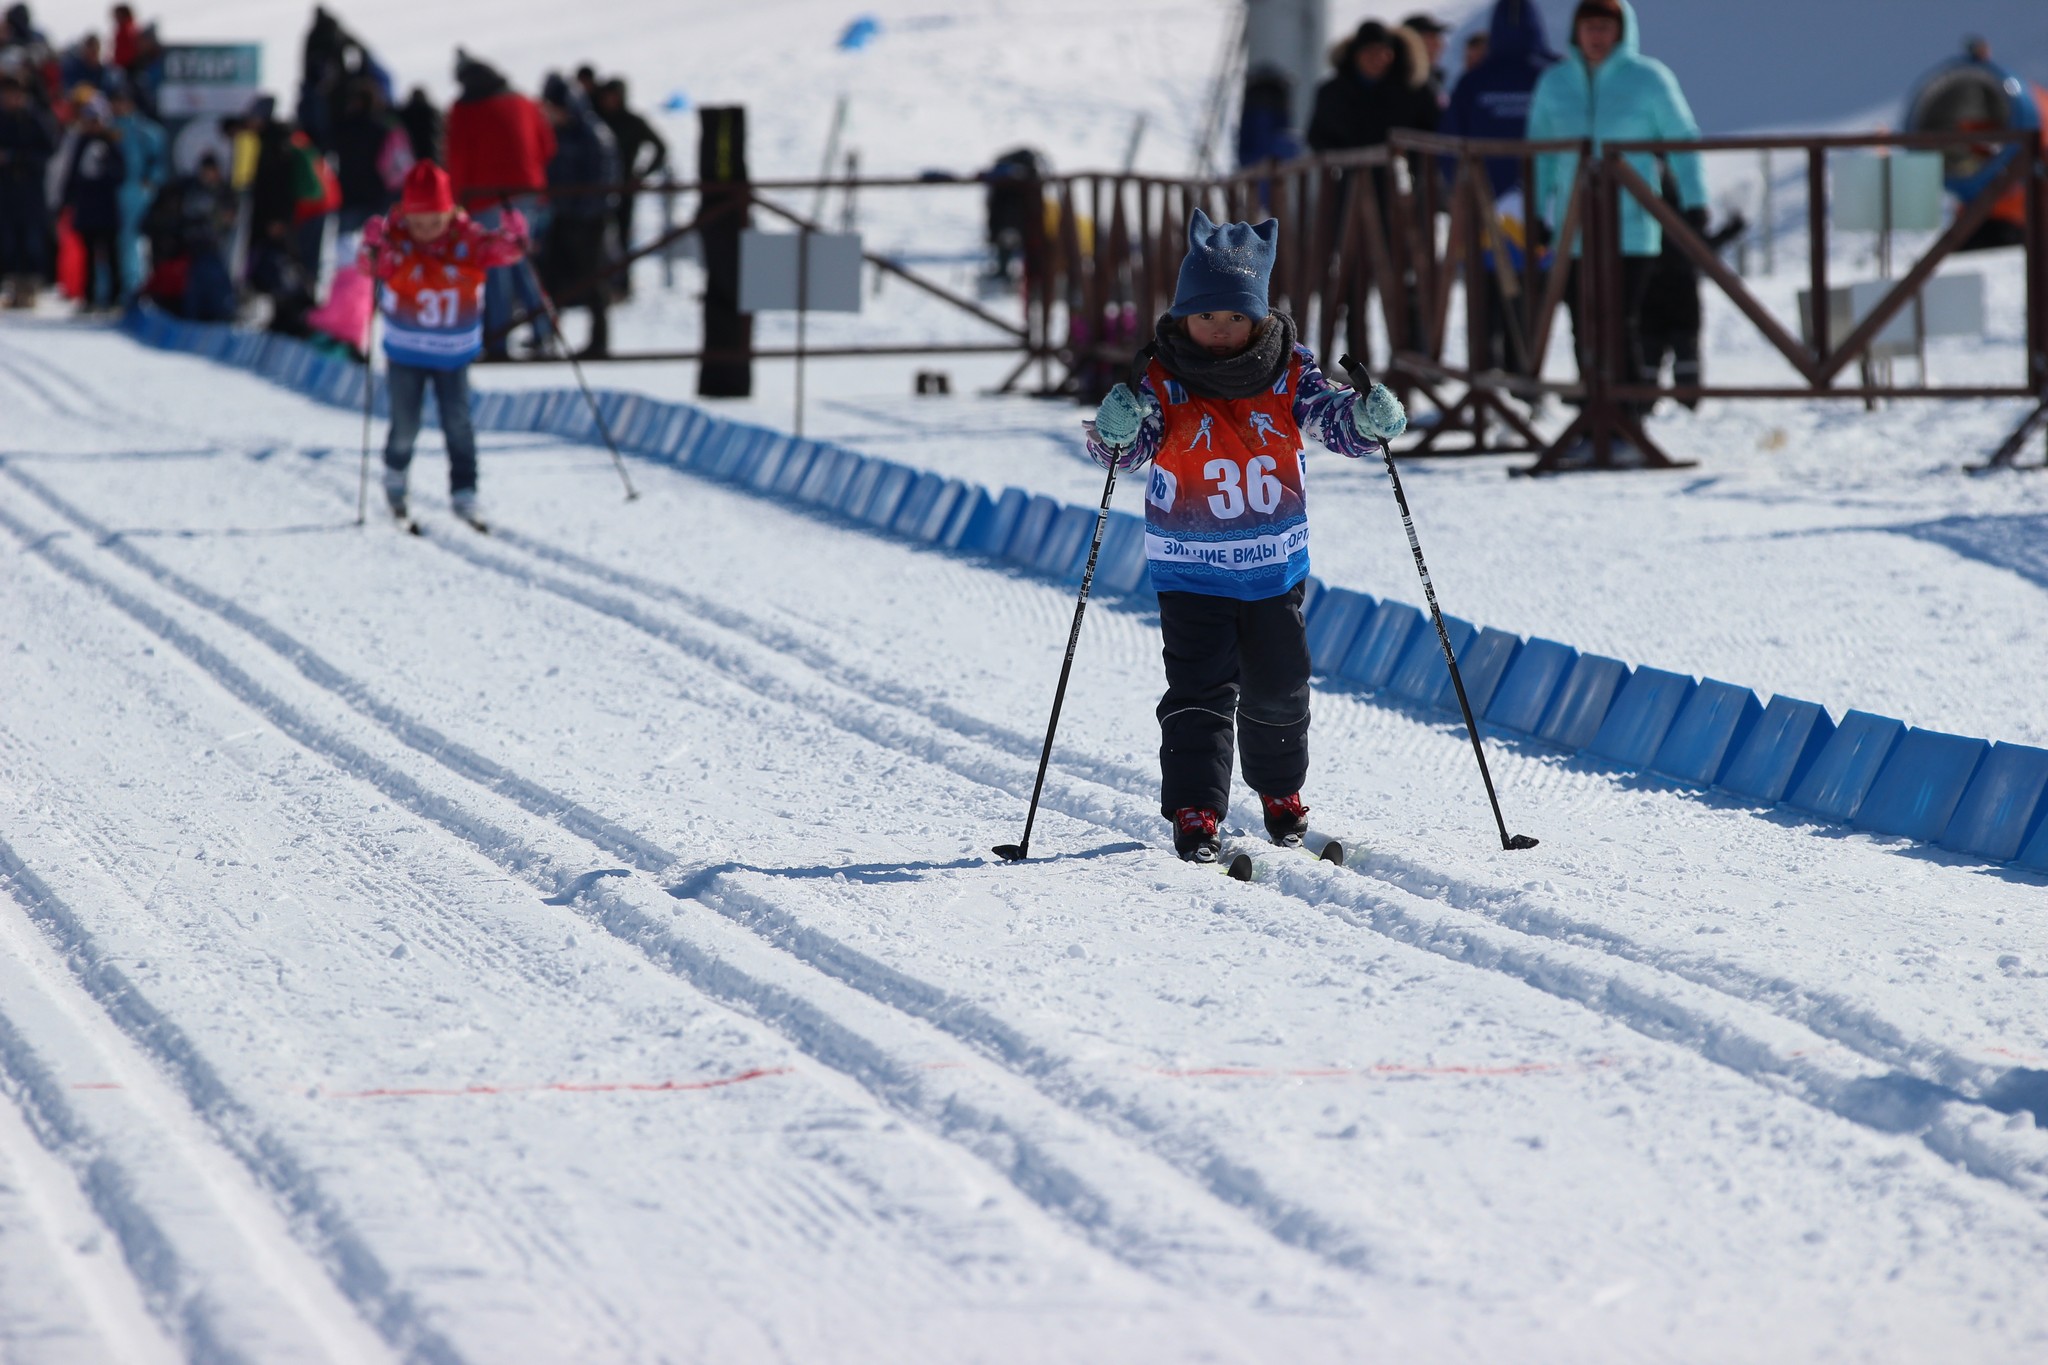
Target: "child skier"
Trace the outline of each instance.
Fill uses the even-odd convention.
[[[1234,728],[1246,783],[1261,796],[1267,832],[1276,843],[1298,847],[1308,827],[1300,792],[1307,774],[1310,664],[1302,607],[1309,564],[1302,434],[1310,431],[1330,450],[1348,457],[1375,455],[1407,426],[1402,406],[1382,384],[1365,395],[1330,385],[1286,314],[1268,311],[1267,285],[1274,261],[1277,222],[1214,224],[1197,209],[1171,310],[1160,320],[1138,393],[1120,382],[1099,407],[1088,451],[1098,463],[1130,469],[1153,463],[1146,494],[1147,560],[1159,603],[1167,687],[1156,711],[1161,728],[1162,814],[1173,822],[1176,852],[1185,860],[1210,863],[1220,858],[1218,826],[1228,807]]]
[[[400,205],[389,215],[366,223],[358,262],[379,284],[379,308],[384,318],[391,419],[385,454],[384,488],[393,517],[408,524],[407,479],[428,385],[434,388],[450,462],[451,503],[456,515],[479,530],[487,529],[476,502],[477,466],[467,371],[482,350],[482,295],[487,271],[521,261],[528,250],[525,222],[516,210],[508,210],[500,229],[484,229],[456,208],[447,172],[431,161],[415,164],[405,178]]]

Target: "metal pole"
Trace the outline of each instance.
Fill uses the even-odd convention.
[[[672,171],[665,171],[661,192],[662,237],[665,242],[672,235],[674,228],[674,209],[675,181]],[[671,242],[662,249],[662,276],[664,289],[672,291],[675,286],[674,254],[675,244]]]
[[[1763,274],[1767,276],[1774,274],[1775,266],[1775,225],[1773,172],[1771,151],[1767,148],[1761,152],[1763,185],[1762,192],[1762,228]]]
[[[795,358],[795,401],[794,434],[799,437],[803,436],[804,402],[805,345],[808,291],[808,250],[809,228],[805,226],[799,228],[797,250],[797,306]]]
[[[1030,839],[1077,648],[1084,613],[1097,564],[1118,470],[1114,458],[1109,466],[1090,549],[1079,590],[1075,613],[1044,742],[1022,838],[1018,844],[997,846],[991,851],[1006,861],[1021,861],[1028,857]]]
[[[1484,752],[1483,745],[1434,591],[1391,449],[1383,440],[1381,451],[1430,611],[1477,760],[1504,852],[1535,848],[1540,841],[1531,835],[1510,835],[1506,827]],[[1371,377],[1348,353],[1338,361],[1360,395],[1371,392]]]
[[[357,526],[364,526],[366,521],[368,476],[370,459],[374,382],[374,349],[378,299],[380,288],[375,276],[375,252],[372,256],[372,305],[364,340],[364,395],[362,452],[359,474],[359,488]]]
[[[522,261],[546,312],[555,344],[569,364],[624,486],[627,502],[637,500],[639,494],[632,484],[621,455],[599,405],[583,375],[580,363],[568,344],[562,329],[560,316],[553,300],[546,290],[530,257]]]

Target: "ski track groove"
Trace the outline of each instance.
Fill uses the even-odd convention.
[[[1933,1152],[1971,1174],[2000,1181],[2038,1198],[2048,1191],[2048,1154],[2013,1152],[2011,1144],[1983,1136],[1974,1120],[1987,1112],[2010,1113],[1985,1095],[1987,1068],[1927,1043],[1915,1046],[1856,1006],[1711,960],[1704,965],[1648,948],[1603,927],[1398,861],[1393,876],[1348,869],[1402,894],[1484,920],[1490,926],[1564,950],[1582,949],[1683,981],[1885,1064],[1908,1063],[1937,1074],[1846,1077],[1745,1033],[1741,1026],[1587,964],[1558,962],[1542,951],[1496,944],[1474,928],[1435,921],[1363,890],[1286,868],[1271,888],[1362,928],[1463,963],[1504,973],[1544,992],[1586,1006],[1654,1040],[1677,1044],[1760,1084],[1774,1079],[1797,1098],[1854,1123],[1883,1132],[1912,1132]],[[568,599],[659,639],[795,706],[815,708],[818,701],[713,642],[689,636],[632,604],[507,563],[473,545],[436,537],[436,548]],[[792,937],[754,896],[742,924],[768,927],[810,964],[877,998],[931,1008],[933,999],[957,999],[811,930]],[[979,764],[957,764],[927,737],[888,738],[903,729],[888,717],[858,716],[842,700],[833,723],[888,750],[943,766],[965,779],[1019,796],[1016,787]],[[1049,788],[1045,806],[1084,822],[1149,840],[1157,822],[1115,809],[1128,798],[1082,799]],[[694,607],[702,600],[602,566],[515,533],[499,533],[500,541],[620,586]],[[158,581],[180,580],[10,466],[5,471]],[[959,1034],[960,1014],[938,1007],[930,1019],[1035,1082],[1031,1064],[1006,1052],[1002,1033],[975,1023]],[[780,631],[788,643],[759,642],[832,678],[842,668],[825,653]],[[976,733],[960,737],[1016,756],[1021,737],[976,721]],[[304,646],[274,644],[265,634],[290,638],[264,622],[253,634],[297,664]],[[953,728],[914,701],[891,702],[939,729]],[[1202,1181],[1231,1203],[1235,1172],[1215,1175]],[[740,614],[716,607],[704,614],[718,626]],[[1443,896],[1412,890],[1409,883],[1424,879]],[[725,628],[756,637],[760,627],[741,624]],[[1978,1085],[1976,1096],[1954,1087],[1957,1079]],[[1085,764],[1121,777],[1129,776],[1113,765]],[[440,761],[433,746],[412,745]],[[726,904],[711,907],[735,919]]]
[[[154,1007],[116,965],[106,959],[73,910],[21,861],[11,846],[0,839],[0,878],[24,913],[56,945],[79,985],[98,1003],[114,1026],[163,1070],[207,1128],[265,1190],[281,1202],[293,1230],[345,1296],[388,1343],[408,1360],[459,1365],[461,1358],[441,1336],[423,1323],[409,1297],[393,1289],[388,1274],[295,1156],[226,1086],[182,1031]],[[0,511],[0,523],[13,519]]]
[[[102,1151],[98,1140],[69,1103],[62,1087],[6,1015],[0,1011],[0,1088],[15,1105],[37,1143],[71,1173],[92,1212],[112,1237],[149,1313],[178,1346],[181,1357],[195,1365],[245,1365],[247,1359],[222,1341],[211,1302],[193,1286],[170,1238],[138,1201],[126,1170]],[[0,840],[0,880],[14,885],[11,850]]]
[[[609,853],[633,852],[638,869],[656,875],[684,871],[683,860],[581,806],[456,745],[389,704],[280,628],[190,581],[131,545],[13,465],[0,461],[0,469],[127,564],[189,602],[235,625],[296,667],[308,681],[339,698],[410,747]],[[712,882],[743,867],[736,863],[690,874],[685,889],[668,886],[670,896],[695,900],[820,972],[903,1014],[931,1024],[989,1057],[1071,1112],[1100,1125],[1106,1114],[1099,1087],[976,1005],[802,926],[797,917],[748,892],[714,893]],[[1368,1259],[1358,1239],[1307,1207],[1277,1195],[1248,1165],[1198,1140],[1171,1141],[1172,1131],[1131,1100],[1116,1105],[1113,1132],[1153,1152],[1283,1242],[1351,1270]],[[747,660],[731,650],[714,650],[712,662],[756,691],[809,715],[814,702],[765,670],[745,669]],[[934,761],[930,755],[848,725],[841,706],[827,718],[888,752]],[[688,650],[688,638],[670,630],[666,642]],[[480,553],[466,544],[452,552],[469,557]],[[654,632],[659,624],[648,619],[641,628]],[[588,831],[604,831],[602,843]]]
[[[56,572],[71,579],[177,650],[213,681],[299,744],[473,847],[514,875],[583,908],[585,917],[708,995],[773,1027],[820,1063],[849,1077],[882,1102],[995,1167],[1023,1195],[1105,1251],[1146,1274],[1158,1275],[1161,1247],[1151,1231],[1115,1221],[1113,1203],[1012,1121],[953,1095],[930,1092],[919,1070],[833,1018],[829,1012],[667,932],[658,918],[601,882],[584,885],[550,858],[305,716],[192,631],[165,613],[91,570],[2,507],[0,524]],[[1240,1183],[1236,1198],[1218,1196],[1284,1243],[1349,1270],[1364,1264],[1366,1251],[1350,1233],[1332,1228],[1306,1208],[1248,1209],[1243,1189],[1264,1187],[1233,1165],[1218,1163],[1216,1170]],[[183,1060],[204,1066],[186,1044]],[[437,750],[421,750],[441,762]]]

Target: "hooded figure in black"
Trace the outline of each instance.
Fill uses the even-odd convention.
[[[620,193],[617,205],[618,245],[622,252],[631,253],[634,236],[634,221],[638,192],[635,187],[659,174],[668,165],[668,149],[664,140],[642,115],[630,109],[625,81],[615,78],[598,86],[595,110],[613,134],[621,176],[629,187]],[[629,292],[630,276],[620,275],[620,295]]]
[[[1305,139],[1311,150],[1319,152],[1347,150],[1382,145],[1396,128],[1435,130],[1439,123],[1439,108],[1429,88],[1427,56],[1418,36],[1405,29],[1390,29],[1376,21],[1367,21],[1332,54],[1334,74],[1319,87]]]
[[[111,115],[104,97],[95,95],[81,107],[72,139],[60,201],[71,211],[71,223],[86,256],[85,281],[81,312],[111,306],[121,293],[116,243],[121,221],[119,192],[126,175],[126,162],[120,145],[110,127]]]
[[[52,117],[32,101],[27,87],[13,75],[0,75],[0,289],[4,289],[9,307],[32,307],[38,287],[48,272],[53,238],[45,184],[49,164],[59,145],[59,132]]]
[[[1426,49],[1418,35],[1406,28],[1390,29],[1376,21],[1367,21],[1332,54],[1336,72],[1319,87],[1305,141],[1314,152],[1345,151],[1384,145],[1394,129],[1436,130],[1441,110],[1428,86],[1429,68]],[[1386,169],[1375,167],[1363,174],[1363,183],[1370,184],[1386,233],[1397,232],[1391,179]],[[1351,353],[1370,363],[1369,333],[1364,308],[1346,309],[1346,335]],[[1419,316],[1419,300],[1411,283],[1401,290],[1410,330]],[[1331,205],[1340,225],[1359,177],[1347,176],[1346,192]],[[1362,263],[1346,263],[1362,270]],[[1420,174],[1419,163],[1410,168]]]
[[[619,180],[619,161],[612,133],[590,108],[584,97],[558,75],[550,75],[543,86],[542,107],[554,126],[558,149],[547,171],[553,206],[540,266],[544,284],[560,308],[587,306],[592,316],[590,339],[583,356],[600,359],[608,354],[608,236],[616,206],[616,195],[609,189]]]

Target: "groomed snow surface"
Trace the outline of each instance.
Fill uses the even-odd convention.
[[[624,506],[602,450],[487,437],[488,539],[446,518],[436,439],[415,469],[428,535],[353,526],[360,422],[239,373],[98,330],[31,320],[0,329],[0,882],[0,1356],[12,1360],[659,1361],[2039,1360],[2048,1349],[2048,951],[2040,880],[1628,780],[1531,748],[1496,748],[1495,776],[1534,852],[1498,854],[1461,730],[1337,688],[1316,698],[1314,822],[1353,846],[1347,870],[1276,856],[1250,886],[1172,860],[1155,806],[1156,623],[1129,609],[1090,614],[1030,866],[998,866],[985,850],[1017,835],[1072,604],[1065,589],[814,518],[674,471],[636,463],[643,499]],[[1442,523],[1446,486],[1502,518],[1572,486],[1514,484],[1417,477],[1468,613],[1526,630],[1497,567]],[[1360,470],[1318,483],[1318,561],[1331,578],[1399,533]],[[1632,599],[1638,616],[1730,607],[1724,584],[1672,555],[1655,566],[1690,591]],[[1981,563],[1928,553],[1929,592],[1963,597]],[[1576,485],[1671,498],[1676,479],[1613,474]],[[2033,688],[2011,665],[1974,674],[1985,698]],[[1538,595],[1567,569],[1540,559],[1515,571]]]

